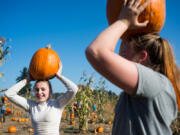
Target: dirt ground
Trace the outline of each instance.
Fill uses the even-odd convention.
[[[0,124],[0,135],[30,135],[34,134],[29,131],[32,127],[30,119],[28,122],[24,122],[12,121],[12,116],[6,116],[6,122]],[[99,123],[101,124],[97,124],[93,123],[94,124],[89,123],[89,127],[88,132],[84,133],[80,133],[78,129],[78,123],[74,126],[70,124],[70,122],[66,120],[62,120],[61,122],[60,129],[60,135],[89,135],[93,135],[95,134],[94,131],[97,127],[101,125],[104,129],[104,133],[98,133],[99,135],[103,134],[104,135],[111,135],[112,125],[105,124]],[[17,130],[16,133],[10,133],[9,134],[8,129],[11,126],[15,126]]]

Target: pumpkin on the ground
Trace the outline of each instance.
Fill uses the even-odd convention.
[[[99,133],[103,133],[103,127],[101,126],[100,125],[97,129],[98,134]]]
[[[91,115],[95,115],[94,111],[93,113],[92,111]]]
[[[6,107],[5,115],[6,114],[7,115],[11,115],[12,113],[12,112],[11,108]]]
[[[94,123],[96,121],[94,119],[90,119],[91,123]]]
[[[76,121],[72,121],[72,125],[75,125],[76,123]]]
[[[156,32],[160,32],[160,31],[163,27],[165,22],[166,12],[166,5],[165,0],[150,0],[150,2],[146,8],[140,15],[138,19],[139,22],[143,22],[146,20],[150,21],[149,22],[147,26],[148,27],[137,29],[139,30],[128,30],[122,37],[122,39],[125,39],[132,35],[139,33],[145,33]],[[117,20],[122,8],[124,0],[107,0],[106,14],[108,22],[110,25],[116,21]],[[142,0],[141,4],[145,2],[147,0]],[[128,1],[130,0],[126,0]]]
[[[8,101],[8,99],[5,95],[3,98],[4,101]]]
[[[111,125],[113,123],[110,121],[108,121],[107,124]]]
[[[49,46],[46,47],[48,48],[42,48],[36,51],[31,60],[29,68],[29,72],[32,78],[36,80],[43,80],[50,79],[54,77],[56,72],[57,72],[59,68],[59,64],[61,64],[60,59],[58,55],[55,51],[50,48],[50,44]]]
[[[97,119],[97,115],[94,115],[94,118]]]
[[[12,120],[13,121],[17,121],[19,119],[17,117],[13,117]]]
[[[16,127],[14,126],[10,126],[8,129],[9,133],[15,133],[16,131]]]
[[[30,128],[29,131],[30,133],[34,133],[34,129]]]
[[[74,119],[74,113],[73,113],[71,114],[70,115],[71,119]]]

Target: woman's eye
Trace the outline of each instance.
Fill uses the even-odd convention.
[[[36,92],[39,92],[39,89],[35,89]]]

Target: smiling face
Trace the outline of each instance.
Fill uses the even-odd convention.
[[[34,88],[36,99],[40,102],[46,102],[48,100],[50,93],[50,89],[48,83],[49,82],[44,81],[40,81],[36,83]]]

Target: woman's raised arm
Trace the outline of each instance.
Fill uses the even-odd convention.
[[[149,1],[149,0],[142,5],[143,6],[139,6],[141,0],[132,0],[128,2],[125,0],[124,3],[124,8],[123,6],[120,16],[119,14],[119,19],[114,23],[97,36],[95,40],[90,44],[86,50],[86,56],[91,65],[101,74],[114,84],[116,85],[125,91],[130,94],[134,94],[135,93],[137,89],[138,79],[138,72],[136,67],[134,63],[122,57],[114,52],[118,41],[123,34],[129,29],[137,29],[140,27],[144,27],[146,26],[148,22],[139,23],[137,19],[140,13],[144,10],[147,5]]]

